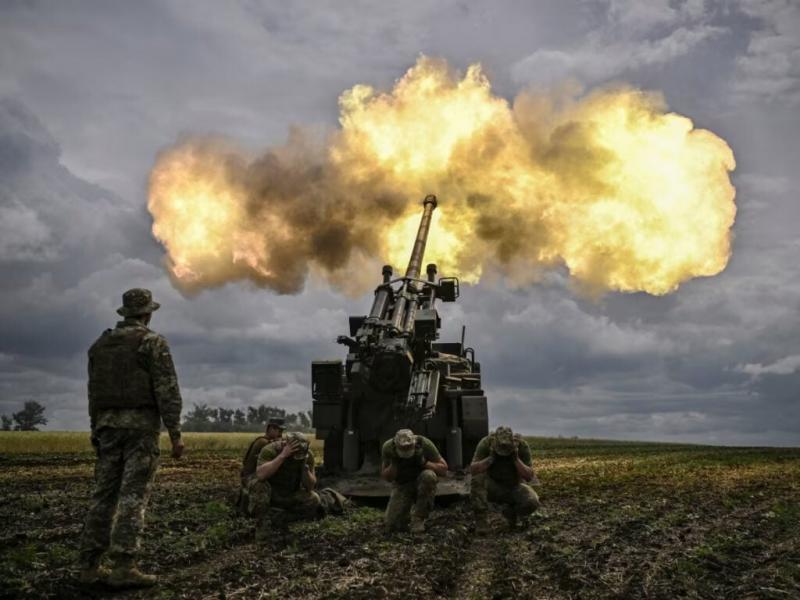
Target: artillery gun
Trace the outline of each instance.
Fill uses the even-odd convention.
[[[436,279],[436,264],[427,264],[425,280],[419,277],[433,212],[437,205],[436,196],[428,195],[423,202],[423,212],[414,246],[404,276],[394,279],[392,266],[383,266],[383,282],[377,287],[369,315],[349,317],[350,336],[339,336],[336,341],[348,348],[346,360],[313,361],[312,368],[313,423],[317,438],[324,441],[322,476],[342,493],[353,496],[384,496],[390,493],[390,486],[379,479],[381,446],[400,428],[408,428],[431,439],[443,453],[451,471],[438,487],[438,494],[466,493],[464,468],[470,461],[478,441],[488,433],[487,401],[482,388],[480,367],[473,349],[464,347],[464,327],[460,342],[438,343],[441,320],[436,308],[437,301],[454,302],[459,296],[459,280],[454,277]]]

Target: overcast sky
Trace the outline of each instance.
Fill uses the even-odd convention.
[[[493,426],[504,422],[529,434],[741,444],[800,445],[800,117],[800,4],[793,0],[614,0],[486,2],[166,2],[7,1],[0,4],[0,412],[10,414],[30,398],[47,405],[48,429],[87,429],[85,365],[87,348],[103,329],[114,324],[122,290],[148,286],[162,305],[151,325],[170,340],[187,408],[194,402],[234,407],[263,402],[293,411],[310,409],[310,360],[344,357],[333,339],[347,330],[347,315],[367,312],[369,296],[353,301],[312,280],[298,296],[280,296],[239,283],[186,299],[172,288],[161,265],[163,250],[152,238],[146,204],[147,177],[158,151],[188,132],[224,134],[257,149],[285,141],[289,125],[336,126],[338,93],[358,82],[388,87],[422,54],[443,57],[459,68],[481,61],[498,93],[510,99],[525,86],[557,84],[569,79],[590,87],[621,81],[663,93],[670,107],[727,140],[736,155],[737,216],[732,260],[721,276],[689,282],[672,295],[612,294],[595,303],[575,296],[563,272],[554,272],[536,287],[512,290],[488,283],[463,287],[460,302],[441,307],[447,337],[456,338],[463,324],[482,364]]]

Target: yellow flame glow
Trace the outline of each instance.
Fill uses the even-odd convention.
[[[694,128],[689,118],[667,112],[660,96],[627,88],[599,90],[579,99],[523,92],[512,105],[494,94],[479,65],[470,66],[462,78],[443,61],[423,57],[386,93],[360,84],[340,96],[341,126],[320,157],[293,142],[253,162],[231,148],[189,140],[164,153],[153,170],[149,207],[154,216],[154,233],[168,249],[170,270],[180,286],[198,288],[244,277],[284,292],[300,289],[309,265],[319,267],[335,281],[354,255],[376,256],[402,270],[408,258],[421,214],[420,200],[430,192],[440,197],[426,251],[426,262],[438,262],[441,273],[476,282],[490,265],[520,283],[534,281],[543,268],[563,263],[585,288],[596,293],[611,290],[666,294],[690,278],[718,274],[727,264],[736,209],[729,173],[736,165],[728,144],[709,131]]]

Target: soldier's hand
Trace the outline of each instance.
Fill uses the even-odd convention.
[[[184,444],[181,438],[172,441],[172,450],[171,454],[172,458],[176,459],[180,459],[184,451]]]
[[[294,440],[288,440],[284,445],[281,451],[280,455],[284,458],[288,458],[292,456],[299,448],[299,444]]]

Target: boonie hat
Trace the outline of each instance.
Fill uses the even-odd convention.
[[[142,288],[133,288],[123,293],[122,298],[123,305],[117,309],[117,313],[125,317],[138,316],[151,313],[159,308],[160,304],[152,300],[152,294],[150,290]]]
[[[296,460],[304,460],[307,456],[309,448],[309,442],[305,436],[299,432],[291,432],[286,435],[286,442],[294,441],[298,446],[298,450],[291,456]]]
[[[401,458],[408,458],[414,455],[416,444],[416,437],[410,429],[399,429],[396,433],[393,439],[397,455]]]
[[[274,426],[282,430],[285,429],[285,419],[280,417],[271,417],[267,423],[267,427]]]
[[[499,455],[506,456],[511,454],[514,449],[514,437],[513,432],[510,427],[504,426],[499,426],[495,432],[495,452]]]

